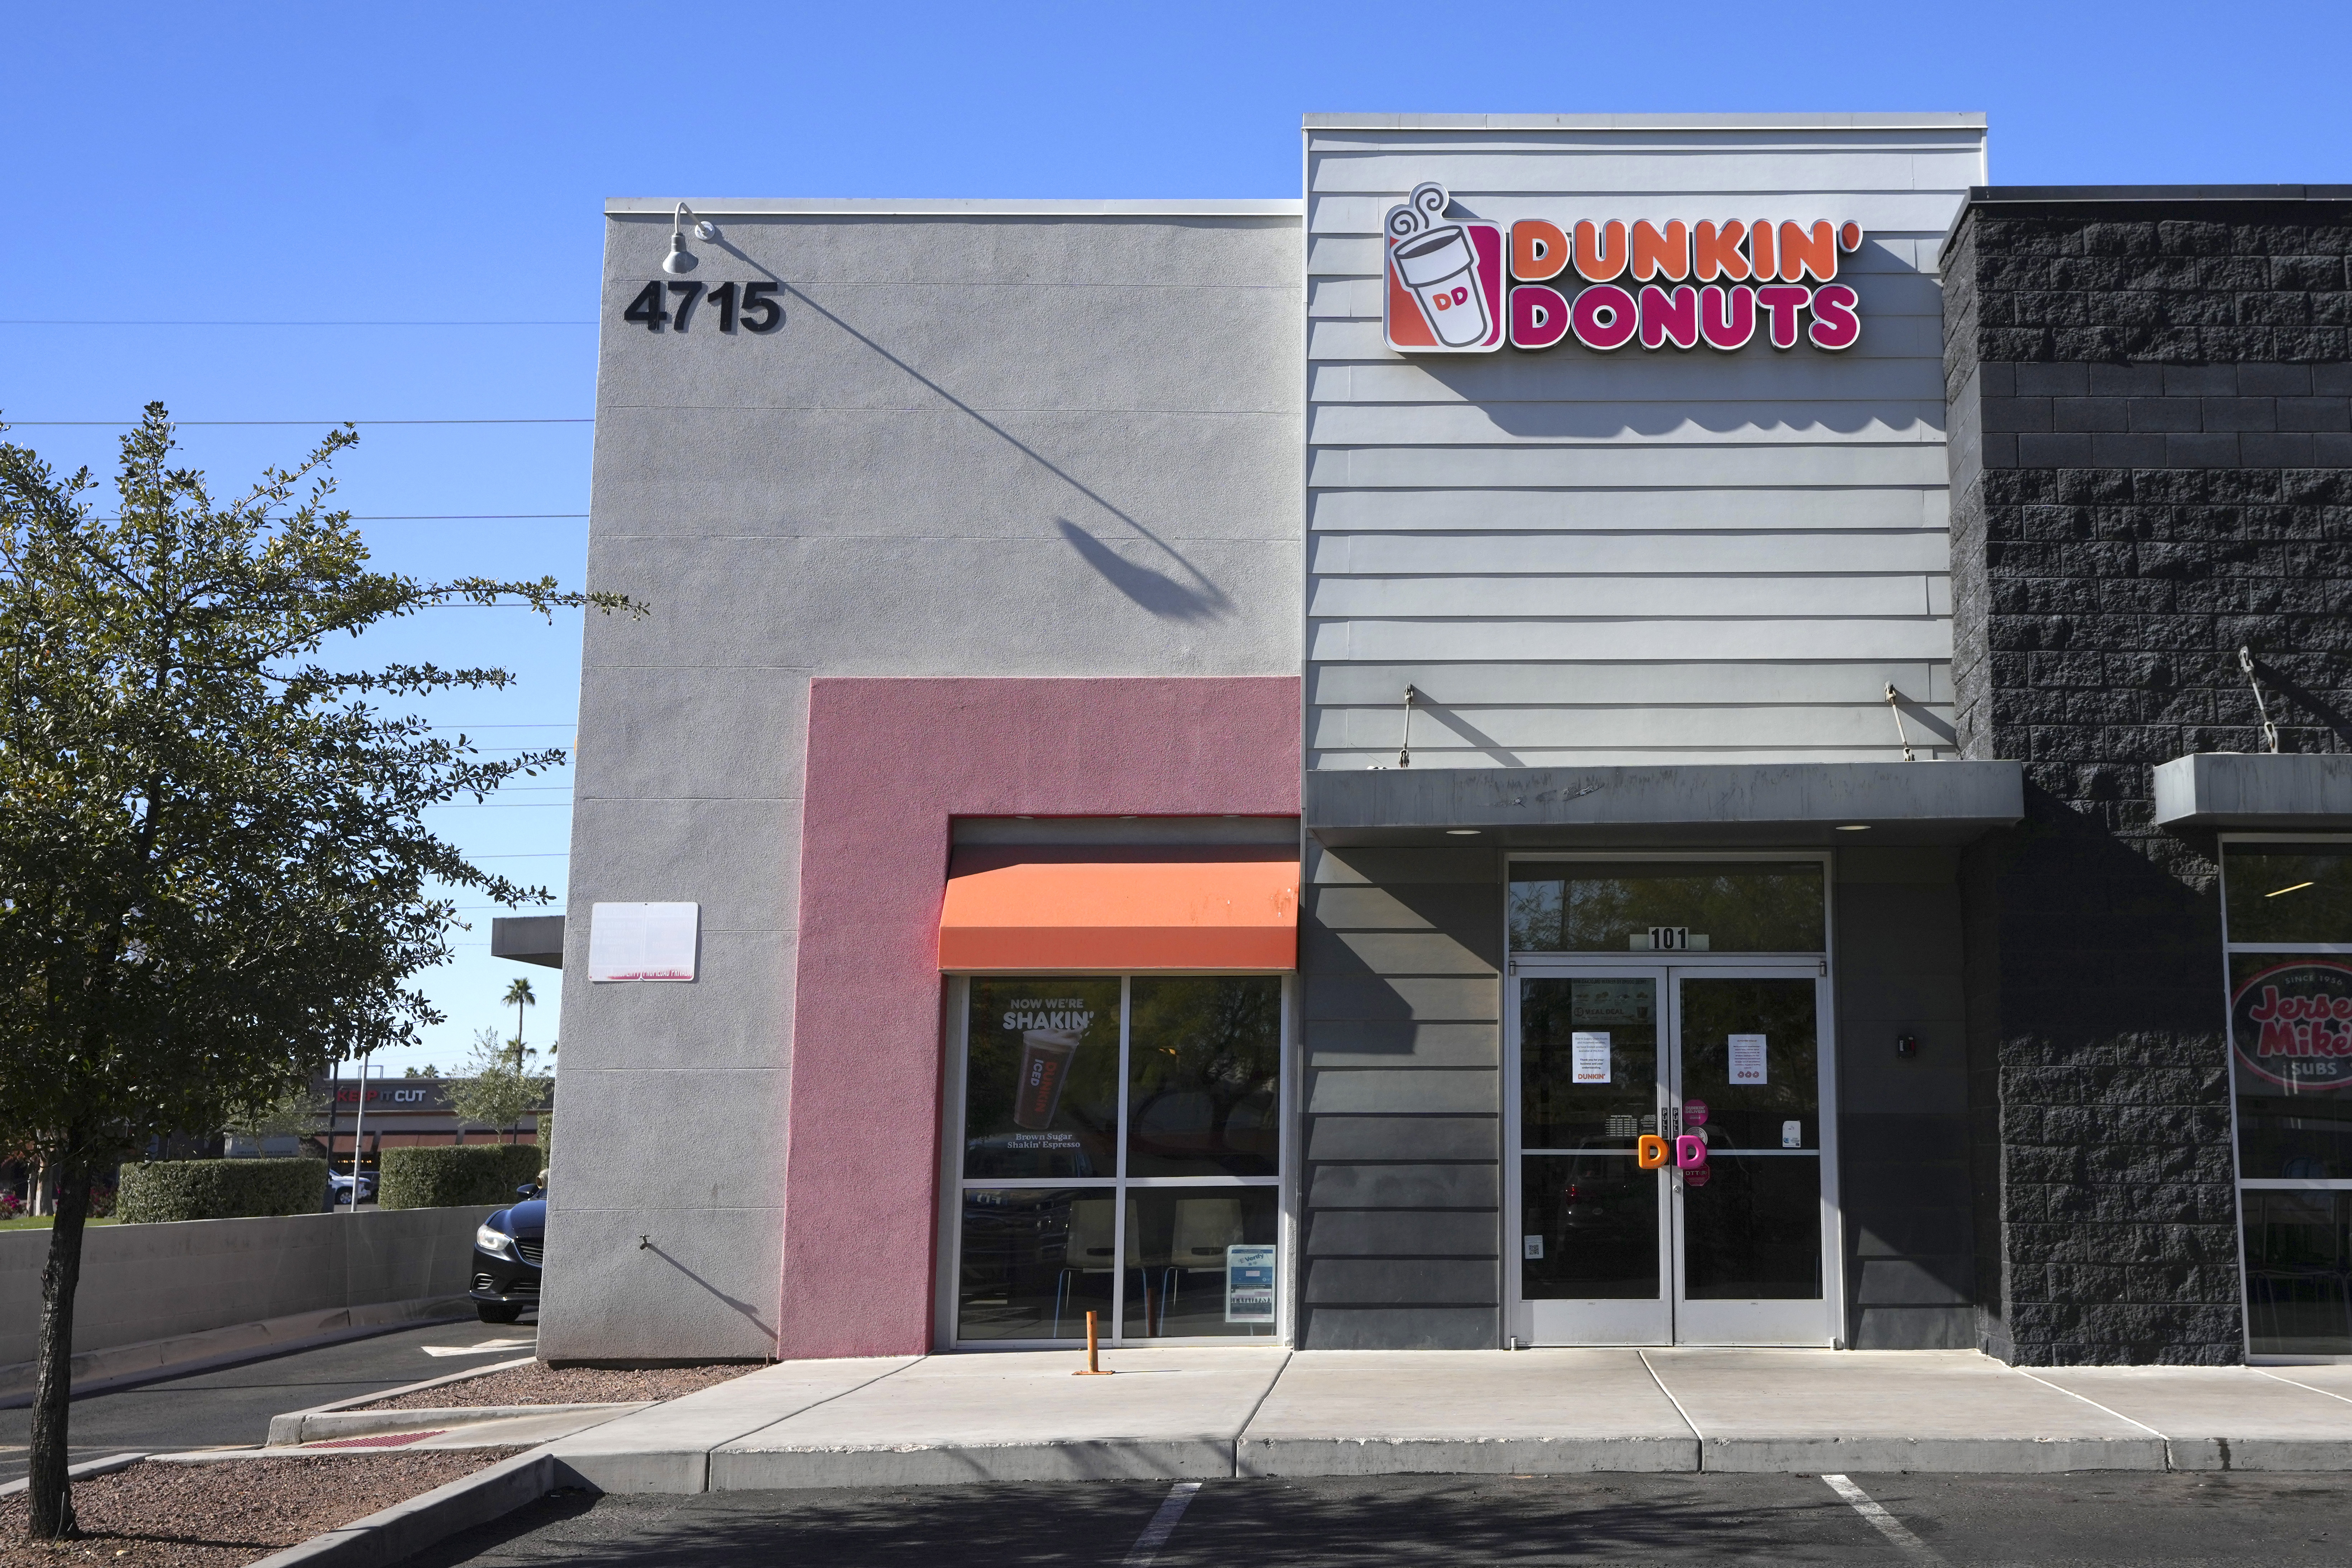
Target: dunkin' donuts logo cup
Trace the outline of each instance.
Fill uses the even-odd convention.
[[[1028,1030],[1024,1032],[1013,1121],[1020,1128],[1035,1131],[1049,1129],[1055,1120],[1070,1066],[1080,1045],[1079,1036],[1072,1032],[1055,1030]]]
[[[1486,313],[1484,293],[1477,286],[1476,261],[1461,226],[1446,226],[1400,245],[1394,253],[1398,271],[1440,342],[1449,347],[1468,347],[1481,342],[1491,333],[1492,324]]]
[[[1416,187],[1408,202],[1390,210],[1385,222],[1392,287],[1387,316],[1390,346],[1408,352],[1417,348],[1479,353],[1500,342],[1497,328],[1502,260],[1499,228],[1495,225],[1444,221],[1450,198],[1442,185],[1427,183]]]

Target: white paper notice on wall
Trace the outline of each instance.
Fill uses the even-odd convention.
[[[1609,1084],[1612,1080],[1611,1034],[1604,1032],[1573,1032],[1571,1036],[1571,1062],[1572,1082],[1578,1084]]]
[[[1760,1034],[1733,1034],[1728,1037],[1728,1078],[1732,1085],[1763,1085],[1767,1083],[1767,1036]]]
[[[698,902],[601,902],[592,905],[589,952],[591,982],[690,982],[696,980],[698,937]]]

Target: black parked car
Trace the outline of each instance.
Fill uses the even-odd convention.
[[[527,1185],[517,1190],[523,1201],[492,1215],[477,1231],[474,1247],[471,1290],[481,1321],[494,1323],[515,1323],[526,1308],[536,1308],[540,1299],[546,1206],[543,1187]]]

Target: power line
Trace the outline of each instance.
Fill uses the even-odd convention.
[[[422,419],[315,419],[171,420],[174,427],[236,426],[461,426],[594,424],[594,416],[551,417],[442,418]],[[103,420],[38,420],[7,419],[0,422],[11,426],[129,428],[137,426],[142,421]]]
[[[419,805],[417,810],[473,809],[500,808],[507,809],[534,809],[546,808],[569,810],[572,808],[573,802],[531,803],[503,803],[486,802],[447,802]]]
[[[501,514],[351,514],[350,521],[493,521],[585,519],[590,513],[572,513]],[[93,520],[103,521],[121,521],[120,514],[93,514]]]
[[[157,320],[99,319],[0,319],[0,325],[39,326],[300,328],[400,327],[462,328],[505,327],[591,326],[600,324],[592,319],[507,320],[285,320],[172,319]]]

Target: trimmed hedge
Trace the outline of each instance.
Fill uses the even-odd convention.
[[[512,1204],[518,1186],[535,1181],[541,1167],[540,1149],[536,1145],[517,1143],[455,1146],[413,1146],[383,1149],[381,1153],[377,1204],[383,1209],[395,1209]]]
[[[203,1159],[123,1165],[121,1169],[116,1217],[127,1224],[314,1214],[324,1209],[328,1183],[328,1163],[321,1159],[278,1158],[274,1159]]]

